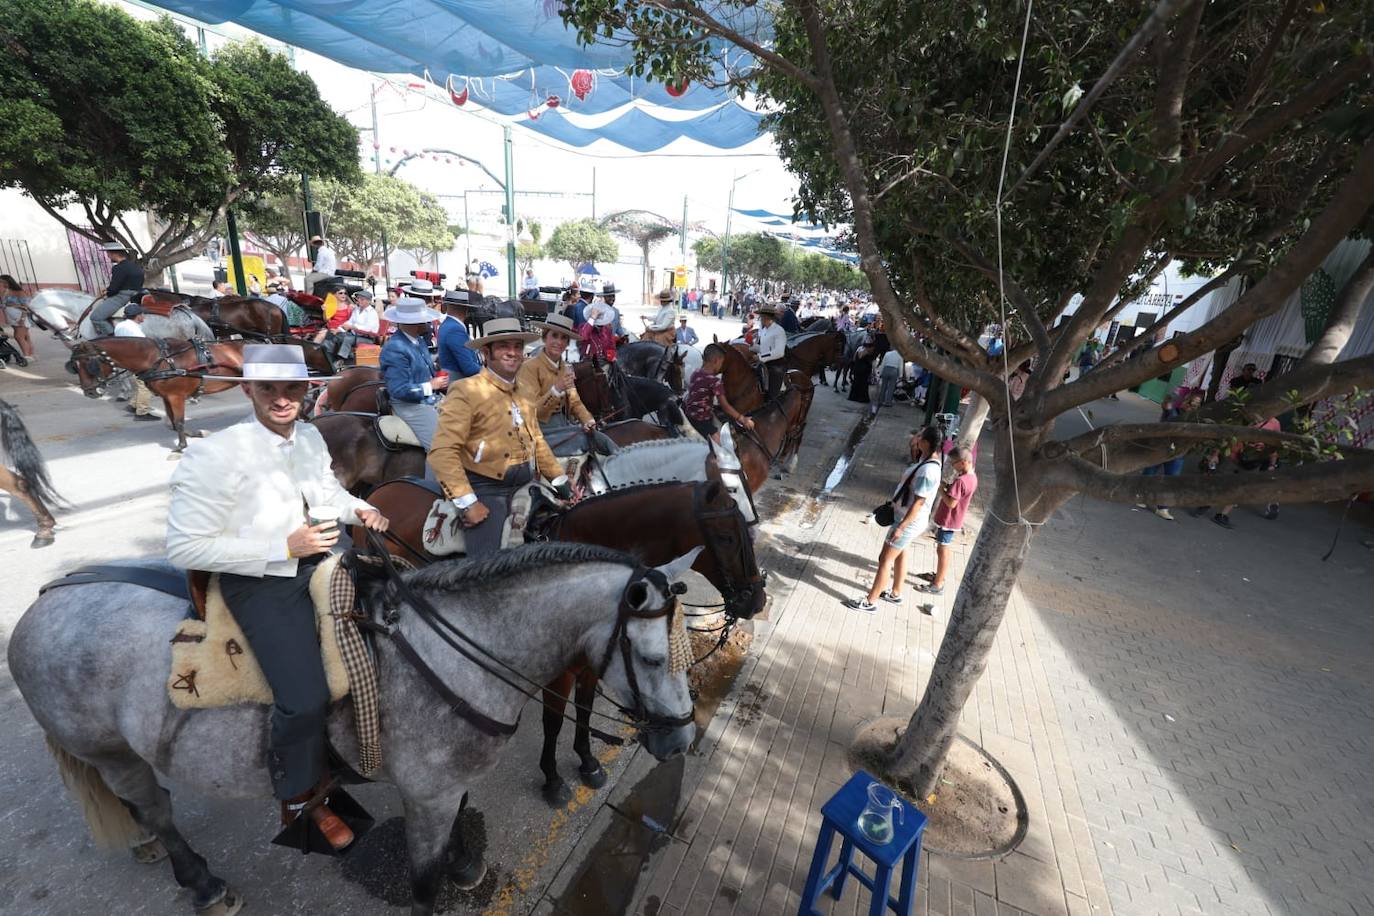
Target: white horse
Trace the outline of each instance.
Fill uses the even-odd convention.
[[[705,481],[708,475],[707,458],[714,452],[722,480],[746,521],[753,524],[757,519],[749,492],[740,468],[728,427],[722,427],[722,446],[717,446],[699,437],[656,440],[628,445],[608,456],[602,457],[589,469],[588,482],[593,495],[640,484],[674,481]]]
[[[83,321],[81,316],[94,301],[88,294],[79,291],[63,289],[44,289],[31,298],[29,309],[54,329],[68,335],[75,333],[80,339],[89,340],[98,337],[88,316]],[[146,337],[188,339],[195,337],[212,341],[216,335],[203,320],[188,309],[175,309],[169,317],[146,313],[143,326]]]

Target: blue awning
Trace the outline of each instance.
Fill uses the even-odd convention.
[[[717,148],[728,149],[745,145],[758,137],[761,116],[732,102],[713,111],[686,120],[667,120],[656,117],[638,108],[634,108],[605,124],[593,129],[576,127],[558,110],[547,111],[534,120],[524,123],[527,128],[573,146],[584,147],[602,138],[638,152],[646,152],[660,148],[680,138],[688,138]]]

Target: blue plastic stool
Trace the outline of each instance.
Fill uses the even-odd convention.
[[[888,907],[901,916],[910,916],[913,908],[922,834],[927,820],[923,813],[899,798],[902,811],[900,824],[894,820],[894,837],[888,844],[876,845],[859,830],[857,821],[867,804],[867,788],[877,780],[867,772],[859,771],[821,808],[822,824],[800,905],[799,916],[818,916],[815,905],[821,894],[828,889],[837,901],[850,874],[873,893],[870,916],[884,916]],[[876,863],[876,873],[872,879],[853,863],[853,853],[856,848]],[[842,835],[843,842],[837,865],[826,873],[825,868],[836,831]],[[899,860],[904,860],[898,895],[894,901],[889,895],[893,872]]]

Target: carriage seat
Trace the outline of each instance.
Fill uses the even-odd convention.
[[[396,446],[402,446],[424,447],[408,424],[400,417],[393,414],[384,414],[379,416],[376,421],[377,431],[383,442]]]

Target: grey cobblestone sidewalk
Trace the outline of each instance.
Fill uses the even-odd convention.
[[[1374,737],[1374,626],[1367,611],[1374,555],[1359,545],[1357,514],[1331,563],[1320,563],[1339,515],[1327,507],[1285,507],[1277,524],[1238,509],[1236,532],[1181,515],[1173,524],[1125,507],[1074,500],[1038,536],[985,675],[963,717],[962,730],[1007,765],[1027,797],[1032,822],[1026,841],[1010,858],[992,864],[923,856],[916,912],[923,914],[1357,914],[1374,912],[1374,879],[1362,866],[1374,853],[1370,752]],[[907,715],[919,696],[940,640],[952,591],[938,600],[934,618],[919,614],[914,598],[867,616],[839,606],[868,582],[882,533],[862,520],[896,475],[912,413],[900,408],[880,417],[856,456],[851,476],[817,518],[798,507],[781,527],[783,543],[806,565],[794,590],[761,627],[733,697],[723,707],[689,766],[672,835],[643,871],[632,911],[650,916],[795,913],[818,828],[819,805],[848,777],[844,751],[857,725],[877,715]],[[1097,405],[1096,423],[1154,412],[1130,397]],[[823,900],[821,912],[867,913],[869,892],[854,885],[837,905]],[[933,545],[917,545],[913,572],[932,567]],[[972,530],[956,542],[956,576],[972,542]]]

